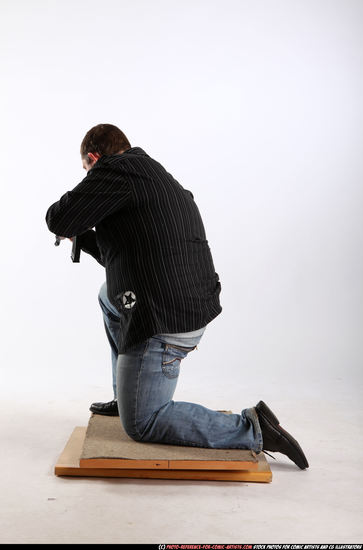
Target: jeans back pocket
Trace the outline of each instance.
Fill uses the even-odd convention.
[[[175,378],[179,376],[181,360],[185,358],[189,352],[193,350],[196,346],[190,348],[164,343],[165,348],[162,354],[162,361],[161,368],[164,375],[168,378]]]

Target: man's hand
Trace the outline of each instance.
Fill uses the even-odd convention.
[[[63,240],[67,238],[71,241],[72,241],[76,238],[74,237],[68,237],[60,236],[56,235],[56,240],[54,244],[57,246],[59,246],[61,240]],[[91,227],[87,229],[92,231],[93,227]]]
[[[68,237],[65,237],[56,235],[55,246],[59,246],[61,240],[62,240]],[[74,237],[70,237],[72,238],[67,238],[72,241],[73,241]]]
[[[70,238],[61,236],[57,236],[59,240],[62,240],[67,238],[72,241],[73,241],[74,237],[72,237]]]

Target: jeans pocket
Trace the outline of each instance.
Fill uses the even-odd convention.
[[[175,378],[179,376],[181,360],[187,356],[188,352],[193,350],[195,348],[188,348],[169,344],[165,344],[165,348],[162,354],[162,361],[161,368],[163,373],[166,377],[170,379]]]

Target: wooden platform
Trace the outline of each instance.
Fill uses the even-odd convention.
[[[55,467],[55,474],[59,476],[121,477],[130,478],[207,480],[263,482],[271,482],[272,474],[263,452],[258,455],[250,451],[222,449],[204,449],[136,442],[125,436],[118,417],[101,417],[97,415],[92,415],[88,427],[76,427],[70,437]],[[136,455],[143,458],[126,458],[125,455]],[[112,450],[104,456],[105,447]],[[115,453],[120,456],[107,456]],[[118,431],[115,439],[115,430]],[[154,457],[155,453],[160,459]],[[240,460],[235,460],[237,455]]]

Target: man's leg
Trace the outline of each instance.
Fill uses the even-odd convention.
[[[118,355],[117,370],[117,396],[121,421],[128,435],[138,441],[212,448],[226,448],[251,449],[259,453],[262,449],[262,436],[255,408],[244,409],[240,414],[227,414],[209,409],[198,404],[172,400],[179,374],[181,362],[196,346],[187,348],[166,343],[156,337],[152,337],[126,353]]]
[[[193,403],[172,401],[180,369],[181,362],[199,343],[201,336],[185,340],[185,346],[180,346],[180,338],[175,345],[169,338],[164,340],[156,335],[124,354],[117,355],[117,348],[119,325],[118,313],[107,297],[106,284],[103,284],[99,296],[100,304],[104,313],[105,328],[111,347],[114,373],[117,357],[117,399],[122,423],[129,436],[138,441],[149,441],[187,446],[194,446],[212,448],[230,448],[251,449],[258,453],[262,450],[284,453],[302,470],[310,466],[298,442],[280,426],[279,421],[262,400],[254,407],[242,410],[241,414],[225,414]]]
[[[110,344],[111,350],[112,378],[113,391],[114,397],[113,401],[106,403],[93,403],[90,408],[91,411],[95,413],[114,416],[118,414],[116,389],[116,374],[118,351],[118,342],[120,327],[120,318],[117,310],[108,299],[107,292],[107,287],[106,282],[101,286],[98,296],[99,303],[101,307],[103,314],[104,325],[107,337]]]

